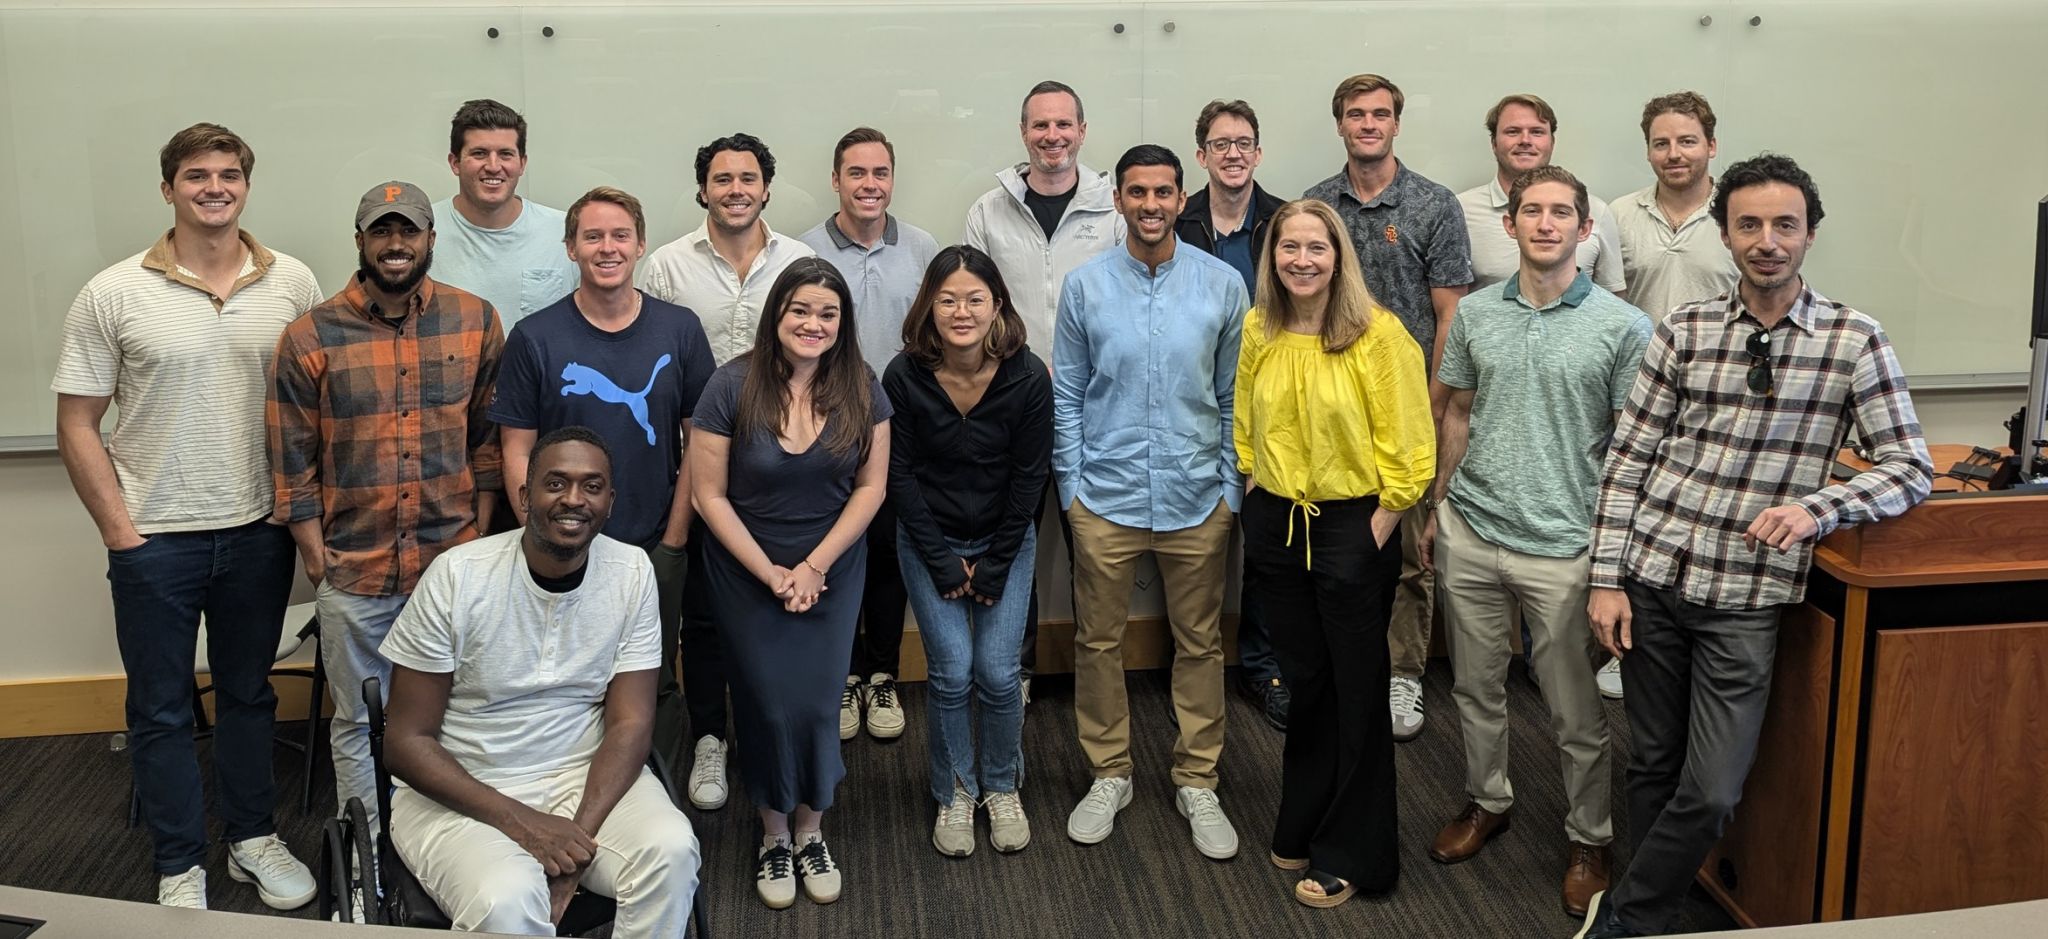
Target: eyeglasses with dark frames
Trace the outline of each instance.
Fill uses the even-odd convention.
[[[1750,362],[1747,374],[1747,385],[1752,392],[1768,397],[1774,395],[1774,378],[1771,360],[1771,341],[1768,329],[1760,327],[1748,337],[1745,347]]]
[[[1246,137],[1238,138],[1214,138],[1205,142],[1206,149],[1212,154],[1218,156],[1226,155],[1234,149],[1250,154],[1258,147],[1258,143],[1254,138]]]

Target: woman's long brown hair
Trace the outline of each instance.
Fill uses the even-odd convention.
[[[794,372],[777,336],[779,323],[791,298],[801,286],[821,286],[837,295],[840,312],[836,342],[822,355],[810,386],[812,409],[823,423],[822,442],[835,456],[858,452],[864,461],[873,433],[872,375],[858,348],[853,299],[844,278],[830,262],[812,256],[792,263],[772,285],[762,311],[738,404],[737,423],[738,435],[760,432],[779,442],[791,402],[789,384]]]

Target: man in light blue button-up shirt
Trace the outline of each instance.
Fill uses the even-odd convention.
[[[1172,775],[1197,851],[1216,860],[1235,856],[1238,838],[1216,799],[1217,765],[1224,738],[1223,654],[1220,621],[1227,539],[1244,487],[1230,450],[1234,384],[1243,318],[1250,299],[1236,270],[1200,250],[1180,250],[1173,229],[1185,202],[1179,160],[1166,148],[1144,144],[1126,153],[1117,166],[1115,204],[1129,226],[1124,248],[1106,251],[1066,276],[1054,326],[1054,473],[1073,532],[1077,727],[1096,780],[1069,818],[1068,836],[1079,843],[1098,843],[1112,832],[1116,811],[1130,802],[1132,766],[1121,645],[1137,563],[1146,553],[1155,556],[1165,592],[1176,652],[1172,685],[1179,730]]]

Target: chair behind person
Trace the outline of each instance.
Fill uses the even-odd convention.
[[[365,807],[359,798],[351,798],[341,817],[327,820],[323,828],[323,842],[317,875],[319,881],[318,916],[326,920],[338,913],[341,921],[355,922],[358,912],[365,923],[425,929],[452,929],[451,921],[406,866],[393,845],[390,834],[391,781],[384,758],[384,712],[379,678],[365,678],[362,689],[367,712],[371,754],[379,811],[378,831],[372,840]],[[615,920],[616,900],[579,887],[557,927],[557,936],[579,936]],[[648,765],[674,805],[681,806],[672,775],[658,751],[650,750]],[[701,876],[692,902],[691,933],[699,939],[710,937]]]

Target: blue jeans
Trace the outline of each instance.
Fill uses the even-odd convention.
[[[1015,792],[1019,783],[1023,710],[1020,682],[1020,651],[1035,581],[1036,535],[1028,527],[997,604],[990,608],[969,597],[943,599],[917,549],[899,527],[897,547],[910,606],[918,622],[927,657],[927,712],[932,796],[942,805],[952,804],[955,779],[977,800],[985,792]],[[987,551],[987,542],[947,541],[957,557],[974,558]],[[970,686],[979,700],[980,773],[976,772],[975,729],[968,710]]]
[[[223,833],[230,842],[274,834],[272,755],[276,697],[268,678],[276,655],[294,569],[294,544],[287,529],[260,521],[228,529],[154,534],[136,548],[108,553],[117,642],[127,676],[126,717],[133,776],[152,841],[155,870],[169,876],[205,863],[208,847],[203,784],[194,746],[194,680],[198,629],[203,615],[208,637],[207,655],[216,701],[213,756]]]

